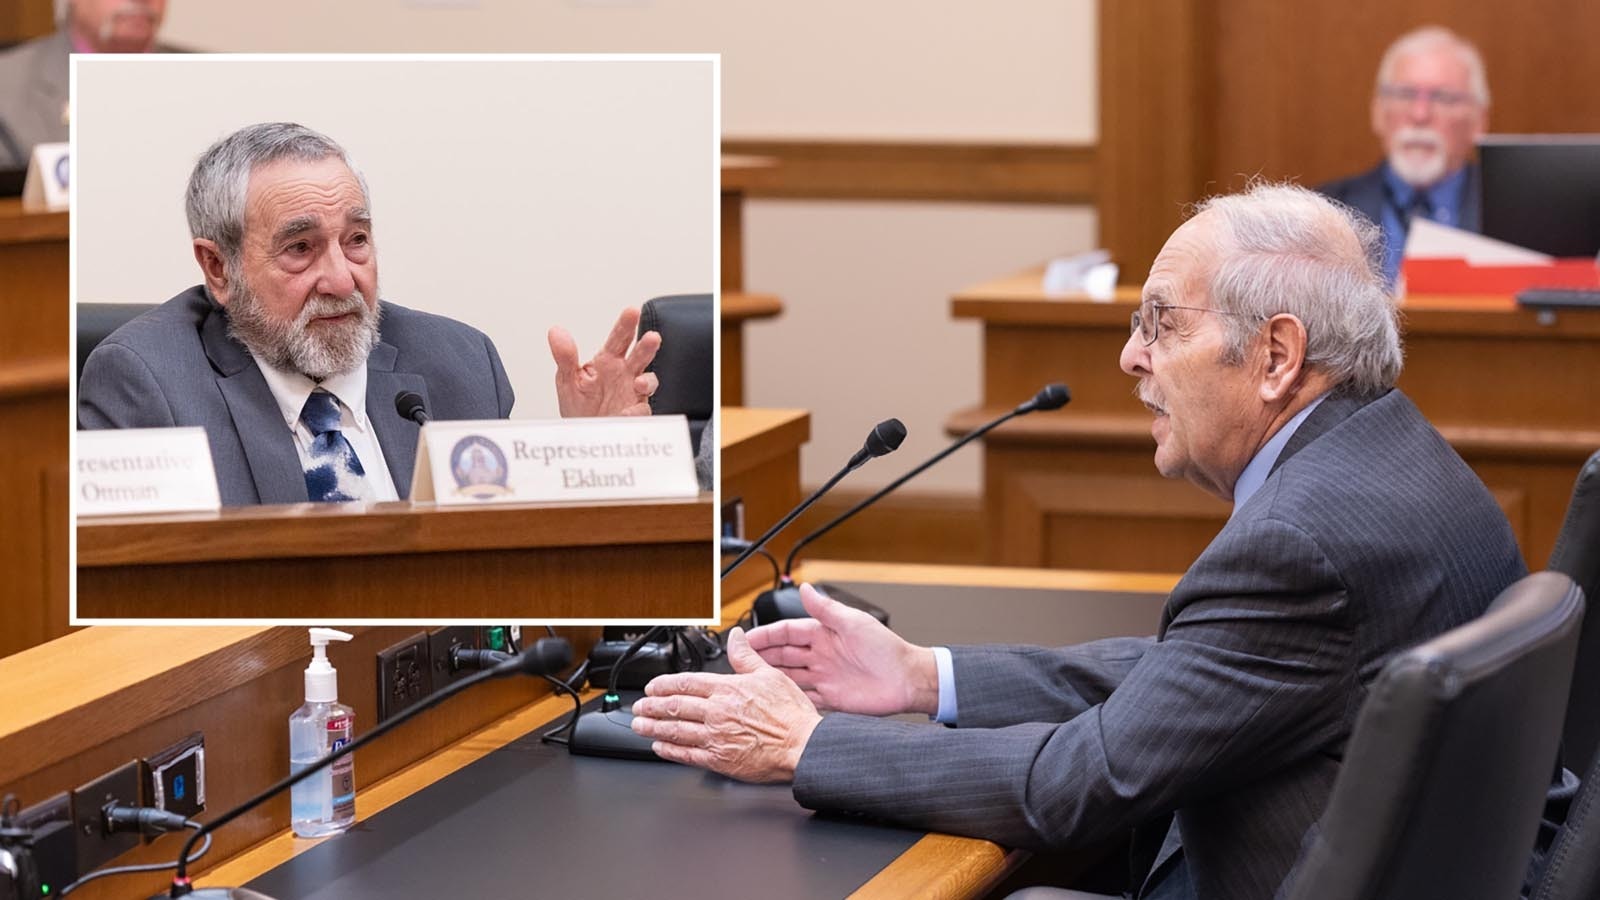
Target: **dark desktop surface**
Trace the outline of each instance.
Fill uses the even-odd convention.
[[[269,871],[246,886],[281,900],[349,900],[438,897],[732,897],[795,898],[842,897],[859,888],[922,837],[922,833],[859,819],[815,815],[796,804],[788,786],[751,786],[674,764],[571,756],[563,746],[540,744],[538,736],[554,722],[480,759]],[[889,610],[892,625],[910,640],[924,643],[1000,641],[1060,644],[1120,634],[1153,633],[1162,596],[1132,593],[941,587],[841,582],[842,587]]]

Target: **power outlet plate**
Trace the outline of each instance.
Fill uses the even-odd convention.
[[[148,778],[145,792],[155,807],[193,819],[205,809],[205,753],[203,732],[194,732],[170,747],[146,759]]]
[[[76,831],[78,872],[86,874],[140,844],[141,836],[136,830],[114,833],[107,833],[103,811],[104,807],[113,802],[129,806],[141,805],[142,767],[136,759],[76,789],[73,793],[72,808]]]
[[[431,687],[433,691],[441,690],[456,681],[477,673],[476,669],[452,669],[451,662],[452,652],[457,649],[478,649],[481,645],[479,628],[468,626],[452,626],[433,630],[429,635],[429,649],[432,672]]]
[[[433,691],[430,664],[430,639],[426,633],[418,633],[379,652],[377,659],[378,721],[382,722],[420,701]]]
[[[16,818],[17,825],[32,832],[34,838],[33,855],[38,871],[42,889],[48,889],[48,896],[52,896],[64,886],[77,879],[79,872],[77,856],[77,832],[72,810],[71,796],[64,792],[21,811]]]

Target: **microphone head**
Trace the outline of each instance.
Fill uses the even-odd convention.
[[[533,645],[494,669],[497,675],[521,674],[535,676],[556,674],[570,665],[573,658],[572,646],[565,638],[547,637],[538,640]]]
[[[869,458],[876,458],[887,454],[898,448],[906,437],[906,428],[898,418],[891,418],[877,424],[867,438],[863,447]]]
[[[416,392],[407,390],[397,393],[394,400],[396,410],[401,417],[409,421],[416,421],[420,424],[428,420],[423,398]]]
[[[1053,410],[1058,409],[1070,402],[1071,397],[1070,392],[1066,385],[1061,383],[1052,383],[1041,389],[1032,400],[1032,410]]]

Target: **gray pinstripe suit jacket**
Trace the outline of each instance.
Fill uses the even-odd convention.
[[[975,836],[1025,848],[1073,848],[1122,837],[1142,826],[1160,836],[1170,813],[1176,820],[1154,865],[1185,864],[1197,897],[1223,900],[1269,899],[1294,865],[1302,838],[1324,809],[1364,692],[1390,654],[1479,615],[1496,593],[1525,572],[1508,523],[1483,485],[1402,393],[1393,390],[1373,400],[1334,393],[1298,428],[1263,487],[1240,508],[1171,592],[1155,638],[1105,640],[1063,649],[985,647],[952,648],[960,722],[955,730],[841,714],[827,715],[811,737],[795,776],[794,795],[809,809],[854,811],[924,828]]]
[[[206,429],[224,505],[307,502],[308,495],[301,463],[292,438],[260,369],[245,347],[228,335],[226,314],[197,285],[113,332],[87,357],[80,381],[78,418],[82,429],[201,426]],[[394,411],[394,395],[407,389],[421,395],[431,417],[442,420],[506,418],[512,407],[514,395],[494,344],[478,330],[450,319],[383,303],[380,342],[368,357],[367,411],[399,496],[407,498],[414,468],[419,427]]]

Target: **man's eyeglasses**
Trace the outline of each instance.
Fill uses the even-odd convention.
[[[1455,111],[1476,103],[1475,96],[1466,92],[1435,88],[1427,89],[1406,85],[1382,85],[1377,92],[1384,100],[1403,105],[1410,105],[1421,99],[1426,99],[1433,107]]]
[[[1160,331],[1160,312],[1166,310],[1187,310],[1224,315],[1238,316],[1243,314],[1224,311],[1206,307],[1187,306],[1161,303],[1143,303],[1132,312],[1130,320],[1130,335],[1137,335],[1144,346],[1150,346],[1158,339]]]

